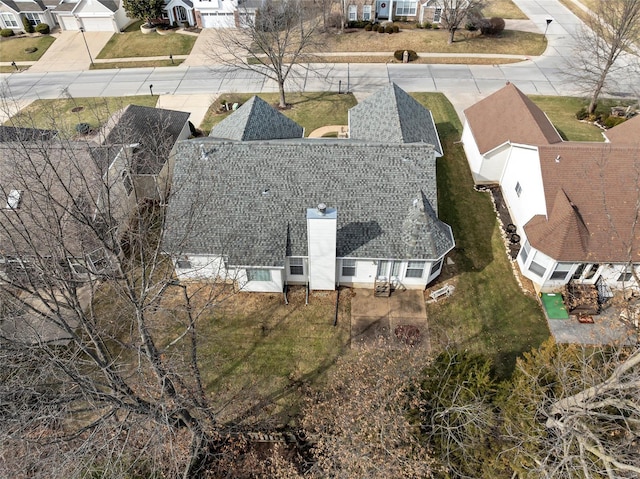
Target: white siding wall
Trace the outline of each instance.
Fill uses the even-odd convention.
[[[488,183],[499,183],[502,176],[503,176],[506,165],[512,149],[510,143],[506,143],[499,146],[493,150],[485,154],[482,164],[479,176],[480,178],[484,178]]]
[[[537,149],[533,149],[528,147],[512,146],[511,153],[509,157],[500,183],[503,195],[510,212],[512,219],[518,228],[518,233],[523,236],[522,228],[532,217],[539,214],[546,215],[547,213],[540,167]],[[519,197],[516,191],[516,186],[518,182],[522,190]]]
[[[271,281],[248,281],[247,276],[246,269],[229,270],[229,278],[234,277],[241,291],[250,292],[282,292],[284,288],[284,270],[281,268],[270,268],[269,270],[271,278]]]
[[[309,286],[311,290],[334,290],[336,285],[336,249],[337,227],[337,211],[333,208],[327,208],[325,214],[319,214],[317,209],[307,209],[308,264]]]
[[[134,21],[128,17],[124,9],[125,8],[119,8],[115,13],[115,18],[116,24],[119,30],[121,31],[127,26]]]
[[[211,280],[219,278],[223,279],[231,278],[226,269],[222,257],[213,255],[186,255],[179,258],[174,258],[173,261],[176,268],[176,274],[179,280]],[[190,264],[190,268],[178,268],[179,261],[188,261]]]
[[[234,12],[237,8],[237,3],[232,1],[224,0],[214,0],[210,1],[193,1],[193,9],[202,12]]]
[[[480,171],[482,166],[483,158],[478,149],[477,145],[467,121],[465,119],[465,122],[461,139],[465,152],[475,183],[486,183],[490,180],[480,177]]]
[[[373,287],[378,271],[378,264],[381,259],[360,259],[356,260],[356,276],[352,277],[342,275],[342,257],[337,260],[337,274],[341,285],[364,288]],[[425,265],[422,278],[407,278],[406,273],[408,262],[401,260],[395,260],[400,263],[397,278],[401,285],[409,289],[423,289],[440,274],[442,266],[436,271],[431,274],[431,270],[433,266],[438,261],[425,261]]]

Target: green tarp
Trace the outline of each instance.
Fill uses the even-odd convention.
[[[563,302],[562,295],[558,293],[542,293],[541,298],[543,306],[549,319],[568,319],[569,315],[567,311]]]

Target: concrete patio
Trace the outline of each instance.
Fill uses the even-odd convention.
[[[372,289],[354,289],[351,301],[351,344],[352,348],[380,345],[395,347],[411,342],[413,346],[430,351],[430,343],[428,333],[426,307],[423,290],[394,291],[389,297],[375,297]],[[403,331],[409,333],[402,341]],[[406,328],[412,326],[416,328]]]

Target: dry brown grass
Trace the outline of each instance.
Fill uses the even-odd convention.
[[[490,0],[482,11],[483,15],[488,18],[493,17],[501,17],[507,19],[527,19],[528,17],[514,4],[512,0]]]
[[[342,34],[329,33],[325,35],[323,40],[327,51],[334,52],[360,52],[364,50],[371,52],[393,52],[397,50],[413,50],[419,53],[435,52],[440,53],[468,53],[529,55],[533,56],[542,54],[546,48],[547,43],[542,34],[518,31],[506,30],[499,37],[485,37],[476,32],[462,31],[456,34],[456,40],[452,45],[448,44],[448,32],[442,30],[406,29],[394,34],[382,34],[362,29],[354,29]]]
[[[524,60],[509,58],[494,58],[462,57],[429,57],[423,56],[410,63],[427,64],[457,64],[480,65],[487,65],[516,63]],[[352,55],[348,56],[339,56],[321,57],[317,60],[324,63],[402,63],[391,56],[359,56]]]

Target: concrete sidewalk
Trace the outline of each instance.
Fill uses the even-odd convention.
[[[189,120],[194,126],[199,127],[203,120],[211,104],[217,99],[218,95],[200,94],[192,95],[160,95],[157,102],[156,107],[161,108],[189,112],[190,114]]]

